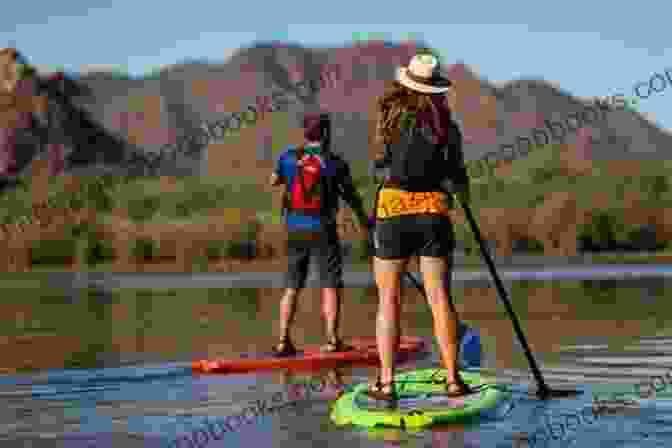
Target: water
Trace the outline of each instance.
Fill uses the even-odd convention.
[[[83,273],[58,272],[41,274],[42,280],[52,285],[60,285],[70,289],[73,284],[81,285],[88,283],[104,289],[124,288],[177,290],[181,289],[242,288],[282,288],[284,284],[284,274],[280,272],[219,273],[109,273],[105,272]],[[548,264],[540,271],[538,266],[518,266],[514,269],[499,269],[499,275],[503,281],[533,280],[560,280],[657,279],[672,277],[672,266],[664,265],[617,265],[611,264],[584,266],[569,266],[565,263],[554,266]],[[491,274],[486,270],[471,270],[457,269],[453,274],[453,282],[463,284],[490,284]],[[344,272],[344,281],[347,286],[355,288],[366,288],[374,285],[373,276],[369,270]],[[310,276],[307,284],[318,278]],[[417,277],[419,273],[412,273]]]
[[[240,352],[267,351],[275,341],[279,289],[182,289],[155,291],[132,289],[87,293],[55,286],[43,278],[2,281],[0,306],[0,403],[0,446],[65,447],[138,447],[347,446],[380,447],[401,446],[444,447],[605,446],[638,447],[670,446],[671,387],[667,373],[672,366],[672,336],[666,316],[670,306],[666,291],[669,279],[652,277],[623,280],[519,280],[506,282],[511,300],[546,380],[552,388],[577,389],[585,393],[576,397],[543,402],[526,396],[535,385],[525,358],[495,290],[483,282],[462,284],[453,290],[461,317],[481,332],[484,356],[481,372],[513,391],[512,398],[477,422],[413,432],[392,429],[370,430],[335,426],[329,419],[329,403],[335,399],[338,387],[331,385],[306,397],[305,388],[292,389],[287,383],[312,381],[303,373],[293,378],[279,372],[242,375],[192,375],[189,365],[193,358],[234,356]],[[346,289],[342,332],[347,336],[372,336],[377,303],[372,289]],[[301,300],[294,337],[298,343],[323,343],[317,292],[308,290]],[[431,337],[431,312],[417,292],[406,290],[403,315],[403,333]],[[346,368],[314,373],[312,382],[324,376],[329,382],[360,383],[375,375],[376,368]],[[172,443],[175,439],[226,417],[234,430],[217,433],[219,441],[200,431],[195,445]],[[279,407],[255,418],[249,408],[247,423],[235,418],[245,407],[258,402]],[[438,359],[436,352],[412,364],[413,368],[436,366]],[[595,399],[604,400],[602,414],[592,414]],[[651,387],[650,376],[661,376]]]

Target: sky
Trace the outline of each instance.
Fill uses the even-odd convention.
[[[446,64],[463,62],[474,68],[481,77],[496,83],[521,78],[542,78],[578,97],[603,97],[618,94],[635,98],[633,87],[668,68],[672,79],[672,50],[667,48],[665,32],[668,19],[672,14],[672,4],[648,5],[644,3],[567,0],[548,4],[524,0],[515,2],[441,2],[439,6],[414,8],[412,3],[341,0],[337,2],[296,1],[253,3],[210,2],[194,0],[187,2],[144,0],[65,0],[45,3],[15,2],[0,16],[0,46],[15,46],[40,68],[64,68],[75,71],[117,66],[136,76],[190,57],[222,61],[238,48],[259,41],[276,40],[310,46],[337,46],[351,44],[355,35],[362,39],[367,35],[392,41],[399,41],[415,35],[440,51]],[[654,86],[661,91],[639,101],[637,107],[648,119],[667,129],[672,129],[672,87],[668,81],[663,89],[659,79]],[[404,23],[411,18],[424,23]],[[646,96],[648,87],[639,90]]]

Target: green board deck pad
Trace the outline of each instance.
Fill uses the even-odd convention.
[[[393,403],[369,397],[367,393],[369,387],[367,383],[359,384],[351,391],[340,397],[333,406],[331,414],[332,421],[339,425],[353,424],[358,426],[379,427],[420,428],[434,424],[460,422],[479,415],[483,411],[496,407],[501,400],[509,396],[509,393],[488,382],[478,373],[470,372],[461,372],[461,376],[474,392],[458,397],[448,397],[445,393],[445,369],[422,369],[401,373],[395,376],[396,390],[400,399]]]

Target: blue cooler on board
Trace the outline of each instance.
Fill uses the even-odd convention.
[[[458,338],[460,341],[460,357],[459,361],[461,368],[477,368],[481,367],[482,355],[482,348],[480,338],[480,334],[478,330],[468,326],[461,321],[458,321]]]

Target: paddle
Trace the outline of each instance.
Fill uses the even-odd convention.
[[[545,382],[534,358],[509,300],[502,282],[497,273],[493,262],[482,239],[481,234],[470,209],[467,204],[461,203],[463,208],[468,222],[480,249],[482,255],[487,265],[492,276],[501,299],[511,320],[518,339],[522,346],[529,363],[538,386],[536,396],[541,399],[545,399],[553,397],[569,397],[582,394],[582,391],[570,390],[551,390]]]

